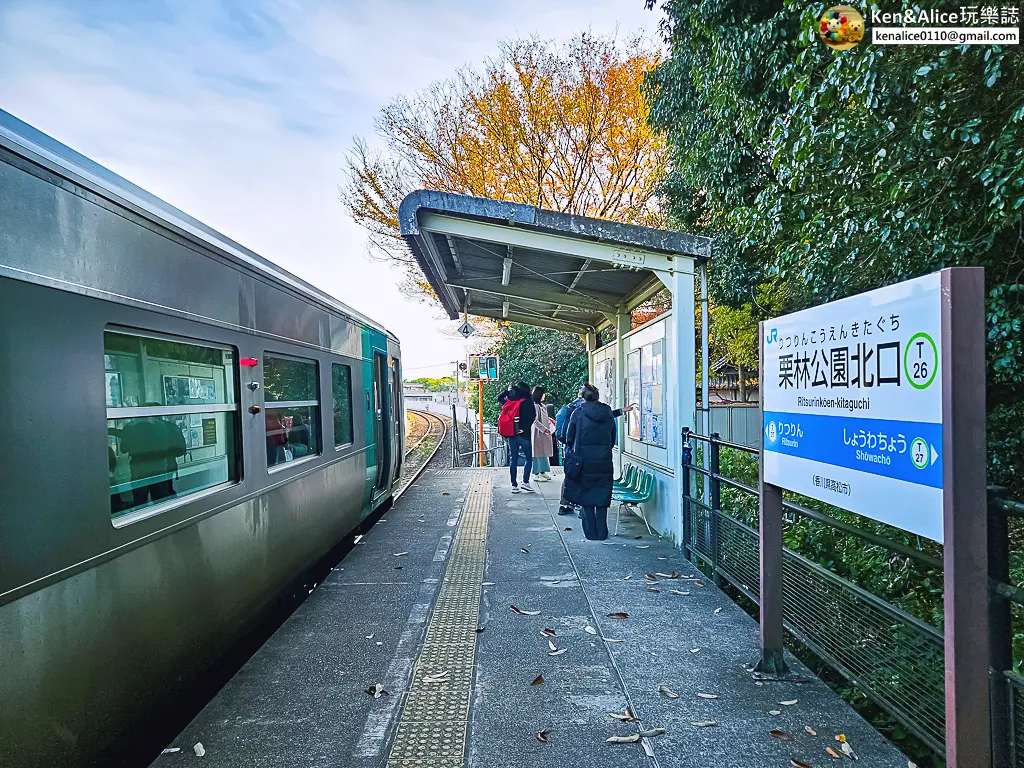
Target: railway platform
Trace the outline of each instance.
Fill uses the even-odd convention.
[[[506,470],[430,469],[415,482],[308,599],[154,762],[154,766],[341,766],[401,768],[631,766],[768,768],[839,763],[846,748],[870,768],[907,768],[908,760],[796,659],[789,659],[796,676],[784,681],[756,680],[748,669],[758,653],[758,625],[668,543],[650,535],[641,520],[623,512],[617,533],[605,542],[584,541],[579,519],[557,516],[559,480],[535,485],[539,493],[511,495]]]

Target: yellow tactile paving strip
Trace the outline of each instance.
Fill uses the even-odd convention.
[[[470,700],[473,681],[477,633],[486,547],[487,524],[492,494],[492,472],[476,472],[468,493],[437,601],[427,627],[425,642],[415,663],[412,682],[403,705],[394,742],[387,763],[388,768],[462,768],[464,761]]]

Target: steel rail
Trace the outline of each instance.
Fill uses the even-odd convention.
[[[433,419],[440,424],[443,430],[441,435],[435,447],[409,480],[398,490],[393,494],[393,502],[398,500],[405,491],[415,483],[433,459],[445,441],[448,431],[448,422],[441,417],[435,414],[429,412],[413,411],[408,412],[425,417],[429,421]],[[430,433],[429,427],[427,433],[419,440],[414,448],[406,452],[406,457],[423,442]]]

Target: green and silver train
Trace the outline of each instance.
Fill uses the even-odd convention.
[[[0,766],[55,766],[87,764],[198,676],[255,626],[284,592],[374,510],[390,502],[403,455],[404,432],[399,342],[383,327],[5,112],[0,113],[0,544]]]

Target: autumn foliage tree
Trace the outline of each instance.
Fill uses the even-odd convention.
[[[347,177],[341,191],[342,202],[353,219],[367,229],[374,252],[405,265],[412,280],[423,292],[430,293],[399,237],[398,206],[407,193],[420,188],[509,200],[559,211],[659,227],[664,221],[654,197],[667,165],[664,142],[648,125],[648,106],[640,90],[645,74],[659,62],[658,50],[635,39],[620,45],[615,39],[584,33],[562,44],[531,38],[501,43],[497,57],[486,60],[481,68],[467,68],[411,96],[398,96],[381,111],[375,126],[382,145],[376,147],[359,137],[347,156]]]

